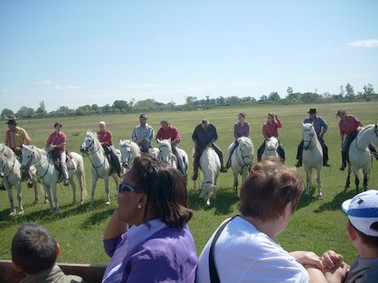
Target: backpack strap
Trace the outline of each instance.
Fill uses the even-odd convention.
[[[229,219],[222,224],[218,229],[215,234],[210,247],[209,254],[209,262],[210,282],[212,283],[220,283],[220,281],[217,269],[215,264],[214,253],[215,244],[222,232],[229,222],[239,215],[235,215],[235,216]]]

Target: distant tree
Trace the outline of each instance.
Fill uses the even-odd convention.
[[[269,101],[273,101],[277,102],[281,100],[281,99],[278,93],[276,92],[271,92],[268,98]]]
[[[300,93],[291,93],[287,95],[286,100],[288,102],[292,103],[296,103],[300,101],[301,95]]]
[[[39,107],[36,109],[35,114],[40,117],[44,117],[47,113],[44,101],[42,101],[39,103]]]
[[[226,101],[224,97],[222,96],[221,96],[215,99],[216,106],[217,105],[222,106],[226,104]]]
[[[24,106],[22,106],[16,114],[17,117],[20,118],[30,118],[35,114],[35,110],[32,108]]]
[[[370,101],[373,96],[375,95],[373,85],[369,83],[366,87],[366,85],[364,85],[363,90],[364,90],[363,95],[364,99],[367,99],[365,100]]]
[[[1,119],[6,119],[13,118],[15,115],[13,111],[9,109],[5,108],[4,108],[1,113]]]
[[[120,112],[125,112],[129,110],[129,105],[127,101],[123,100],[117,100],[113,102],[112,108],[113,108],[119,111]]]
[[[344,87],[343,85],[340,86],[340,90],[339,94],[341,98],[344,97],[345,94]]]
[[[151,111],[157,109],[158,103],[153,99],[144,99],[146,100],[142,100],[135,103],[133,108],[137,111]]]
[[[75,110],[76,114],[80,116],[85,115],[91,114],[92,113],[92,109],[90,105],[83,105],[85,106],[81,106]]]
[[[345,96],[349,101],[353,101],[355,97],[355,95],[353,87],[348,83],[345,87],[345,92],[346,92]]]
[[[239,97],[235,96],[231,96],[226,98],[226,103],[229,105],[236,105],[240,104],[240,100]]]
[[[268,100],[268,97],[266,95],[262,95],[259,100],[260,102],[264,102]]]
[[[187,96],[186,99],[186,104],[189,106],[193,105],[194,103],[197,99],[197,97],[191,96]]]
[[[97,114],[101,113],[101,110],[97,104],[92,104],[91,106],[92,112],[97,113]]]
[[[105,105],[101,107],[100,108],[101,112],[104,113],[111,113],[112,111],[112,107],[108,104]]]
[[[288,87],[287,90],[287,94],[289,97],[292,93],[293,95],[293,88],[292,87]]]
[[[306,92],[301,95],[301,100],[305,103],[314,103],[318,101],[320,97],[318,94],[310,92]]]

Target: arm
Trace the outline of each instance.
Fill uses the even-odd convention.
[[[247,138],[248,136],[249,138],[250,130],[250,126],[247,122],[246,133],[245,132]]]
[[[160,128],[157,133],[155,139],[157,140],[155,141],[160,140],[162,139],[162,130],[164,129]]]
[[[277,124],[277,128],[282,128],[282,124],[280,119],[279,118],[277,114],[273,114],[275,115],[275,119]]]
[[[118,210],[117,207],[114,211],[112,216],[106,228],[103,236],[103,240],[107,240],[114,239],[120,236],[126,232],[128,231],[128,224],[121,221],[118,216]]]
[[[212,142],[215,142],[218,138],[216,127],[213,125],[212,124],[213,131],[213,135]]]
[[[23,129],[24,141],[23,139],[23,144],[30,145],[31,143],[31,139],[28,133],[24,130]]]
[[[262,127],[262,133],[265,141],[266,140],[269,138],[268,134],[266,130],[266,124],[264,123]]]
[[[175,145],[179,143],[181,140],[181,136],[177,128],[173,128],[174,135],[173,136],[173,140],[170,142]]]
[[[237,127],[237,123],[235,123],[234,126],[234,139],[237,140],[238,138]]]
[[[154,131],[152,127],[150,125],[149,129],[149,133],[147,137],[146,136],[145,140],[150,143],[153,139],[154,135]]]

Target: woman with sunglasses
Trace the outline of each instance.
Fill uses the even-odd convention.
[[[103,237],[105,251],[111,258],[104,275],[102,282],[194,282],[197,263],[196,249],[193,238],[187,224],[194,213],[187,207],[188,197],[185,180],[178,170],[159,162],[156,158],[145,155],[135,158],[133,166],[124,176],[119,188],[117,199],[118,204],[108,224]],[[132,228],[128,229],[129,224]]]

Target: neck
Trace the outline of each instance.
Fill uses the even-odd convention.
[[[257,230],[265,234],[271,238],[272,239],[274,239],[279,233],[278,229],[277,228],[278,225],[276,225],[277,221],[273,221],[265,222],[259,219],[253,217],[247,216],[241,216],[241,217],[249,222],[254,225]]]
[[[378,258],[378,248],[373,248],[364,244],[360,243],[356,243],[355,245],[357,248],[359,252],[360,257],[363,259],[365,259]]]

